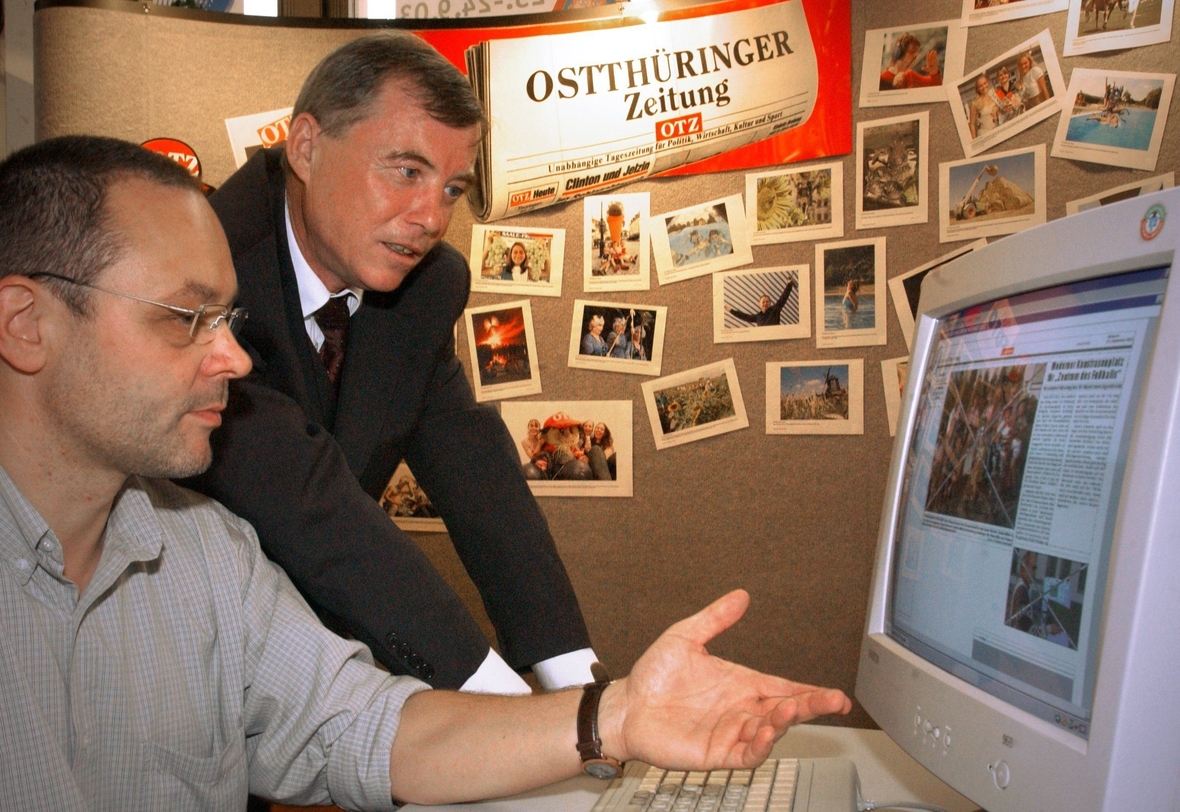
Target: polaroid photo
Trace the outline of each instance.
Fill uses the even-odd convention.
[[[995,23],[1058,12],[1068,10],[1069,0],[992,0],[963,0],[961,22],[965,27]]]
[[[1071,215],[1094,208],[1153,193],[1174,186],[1174,171],[1168,173],[1114,187],[1084,198],[1066,202],[1066,215]]]
[[[1072,111],[1060,118],[1051,155],[1055,157],[1150,171],[1155,169],[1177,75],[1074,68],[1066,97],[1072,101]]]
[[[856,205],[855,222],[857,230],[927,223],[929,194],[928,149],[929,114],[926,110],[915,114],[857,123],[856,172]]]
[[[961,77],[965,59],[966,31],[958,20],[948,20],[896,28],[874,29],[866,31],[859,104],[863,108],[868,107],[945,102],[944,84],[954,84]]]
[[[650,286],[650,222],[650,193],[604,195],[584,197],[584,290],[588,292],[627,290],[648,290]]]
[[[1081,0],[1071,0],[1067,18],[1063,56],[1074,56],[1103,51],[1137,47],[1168,42],[1171,34],[1174,0]]]
[[[568,367],[648,375],[660,375],[667,311],[667,306],[574,300],[568,359]]]
[[[811,334],[810,293],[810,267],[801,265],[722,272],[713,275],[714,343],[724,343],[809,338]]]
[[[749,425],[733,359],[726,359],[714,363],[643,383],[641,387],[656,448],[660,450],[745,428]]]
[[[733,196],[663,214],[653,217],[652,243],[659,283],[665,285],[691,278],[752,263],[753,259],[741,195]]]
[[[959,82],[946,88],[952,113],[965,155],[972,157],[1010,138],[1062,110],[1062,95],[1065,86],[1050,34],[1047,29],[977,69],[966,73]]]
[[[816,245],[816,304],[816,346],[821,349],[886,344],[886,237],[872,238]]]
[[[909,355],[882,360],[881,365],[884,395],[889,432],[891,437],[896,436],[902,396],[904,391],[908,373]]]
[[[445,525],[437,510],[420,487],[408,466],[403,459],[399,464],[379,500],[380,507],[387,513],[398,527],[404,531],[431,532],[447,532]]]
[[[535,496],[629,497],[633,496],[633,402],[629,400],[615,401],[514,401],[501,403],[501,417],[514,441],[523,473]]]
[[[463,311],[475,387],[476,400],[480,402],[542,393],[534,331],[529,300],[511,302],[470,308]]]
[[[939,164],[940,242],[951,242],[1013,233],[1046,222],[1045,145],[1039,143],[1034,147],[991,154],[978,158]]]
[[[750,244],[755,245],[772,244],[838,238],[843,236],[843,163],[837,162],[828,164],[816,164],[800,168],[794,167],[746,175],[747,220],[750,230]]]
[[[225,122],[236,167],[241,168],[256,151],[281,144],[286,141],[293,108],[288,107],[275,110],[226,119]]]
[[[907,348],[912,350],[912,343],[920,296],[922,282],[928,273],[967,253],[986,246],[987,242],[986,238],[981,238],[965,246],[958,248],[906,273],[889,279],[888,285],[901,330],[906,342]]]
[[[471,290],[479,292],[561,297],[565,230],[526,226],[507,227],[478,225],[472,227],[470,262],[472,278]]]
[[[859,435],[864,433],[863,359],[844,359],[820,362],[767,362],[766,367],[766,434],[784,434]]]

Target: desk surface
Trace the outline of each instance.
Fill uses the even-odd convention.
[[[856,765],[864,799],[874,801],[915,801],[940,806],[951,812],[977,812],[978,806],[947,786],[902,750],[882,731],[814,725],[801,725],[793,728],[776,744],[772,755],[779,757],[819,758],[842,757],[851,759]],[[525,794],[502,800],[469,804],[425,807],[414,805],[403,806],[404,812],[589,812],[604,787],[602,782],[585,775]]]

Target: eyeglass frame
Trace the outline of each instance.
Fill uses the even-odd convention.
[[[189,333],[190,340],[197,341],[198,324],[211,310],[219,308],[224,312],[216,316],[208,326],[208,331],[213,332],[224,322],[235,337],[248,317],[248,309],[220,304],[207,304],[199,306],[196,310],[152,300],[104,288],[94,284],[51,272],[43,272],[31,273],[28,278],[37,278],[44,277],[66,282],[123,298],[156,306],[190,318]]]

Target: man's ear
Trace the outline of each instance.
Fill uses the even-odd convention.
[[[0,279],[0,357],[16,370],[28,374],[36,373],[44,366],[46,359],[46,345],[44,333],[42,298],[47,293],[34,282],[25,277],[12,275]]]
[[[305,111],[290,122],[285,147],[287,162],[293,173],[306,184],[311,171],[317,139],[322,136],[322,129],[314,117]]]

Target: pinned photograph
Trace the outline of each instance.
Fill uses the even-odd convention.
[[[1129,199],[1156,192],[1174,186],[1174,171],[1168,173],[1137,181],[1111,188],[1090,196],[1066,202],[1066,214],[1070,215]]]
[[[733,359],[726,359],[711,364],[643,383],[641,387],[656,448],[660,450],[745,428],[749,425]]]
[[[928,112],[857,123],[857,188],[855,221],[857,230],[926,223],[928,219],[929,176],[928,169]]]
[[[516,446],[522,471],[534,495],[541,496],[627,497],[633,496],[633,403],[629,400],[616,401],[514,401],[501,404],[501,416]]]
[[[959,20],[948,20],[897,28],[874,29],[866,31],[859,106],[866,107],[941,102],[945,100],[944,84],[953,84],[961,77],[964,64],[966,33]]]
[[[845,359],[819,362],[767,362],[766,367],[766,434],[864,434],[863,397],[863,359]]]
[[[287,138],[292,108],[288,107],[275,110],[226,119],[225,122],[236,167],[241,168],[256,151],[284,143]]]
[[[1028,457],[1029,445],[1046,371],[1046,363],[1018,363],[1009,365],[964,369],[950,374],[925,504],[926,510],[933,513],[1011,530],[1015,525],[1022,493],[1021,486]]]
[[[1071,650],[1078,650],[1087,580],[1087,563],[1013,546],[1004,622],[1008,627]]]
[[[908,349],[912,349],[913,336],[918,310],[922,282],[928,273],[967,253],[987,245],[987,238],[981,238],[965,246],[958,248],[906,273],[889,279],[888,286],[901,329]]]
[[[806,264],[772,268],[721,272],[713,275],[714,343],[722,343],[807,338],[811,336],[810,291],[810,268]]]
[[[568,363],[569,367],[647,375],[660,375],[667,311],[667,306],[575,300],[571,327]]]
[[[976,70],[966,73],[960,82],[946,88],[952,113],[965,155],[972,157],[1008,139],[1062,110],[1062,96],[1065,86],[1049,31],[1045,30]]]
[[[890,436],[896,436],[897,426],[899,418],[901,401],[908,375],[909,355],[881,360],[881,367],[887,418]]]
[[[474,225],[472,229],[470,264],[473,291],[560,297],[563,270],[565,229],[551,229],[526,226],[510,228]]]
[[[650,196],[647,192],[604,196],[589,196],[584,199],[584,290],[588,292],[623,290],[648,290],[650,286],[650,235],[649,216]]]
[[[386,487],[379,501],[380,506],[392,519],[397,526],[405,531],[428,532],[446,532],[446,527],[437,510],[420,487],[404,459],[398,466]]]
[[[723,199],[659,215],[653,218],[652,245],[660,284],[664,285],[703,275],[752,263],[753,260],[741,195],[734,195]]]
[[[1073,71],[1066,96],[1072,105],[1068,115],[1063,115],[1059,122],[1051,155],[1056,157],[1143,170],[1155,170],[1176,78],[1176,74],[1157,74],[1077,68]]]
[[[939,164],[940,243],[1013,233],[1046,222],[1045,165],[1045,145],[1039,144],[1031,148],[997,153],[980,158]]]
[[[842,237],[844,233],[843,218],[843,163],[838,162],[801,168],[784,168],[769,172],[746,174],[747,221],[750,229],[750,244],[755,245],[785,243]]]
[[[1137,47],[1170,41],[1174,0],[1072,0],[1069,4],[1063,53],[1067,57],[1103,51]]]
[[[480,402],[536,394],[542,392],[539,371],[536,363],[537,353],[529,300],[469,308],[463,311],[475,387],[476,400]]]
[[[865,239],[816,245],[816,347],[825,348],[878,345],[886,343],[885,287],[886,283],[886,237]]]
[[[968,27],[978,25],[995,23],[1067,10],[1070,0],[963,0],[961,21],[963,25]]]

